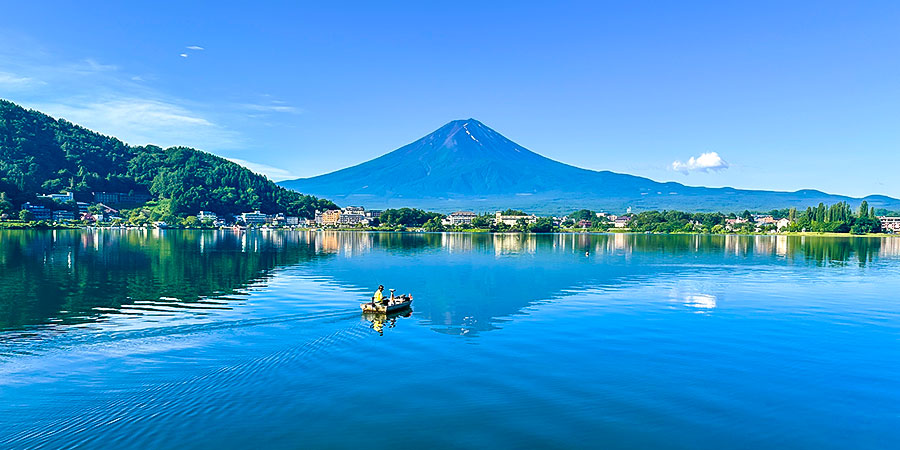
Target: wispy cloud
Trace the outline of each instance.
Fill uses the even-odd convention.
[[[703,172],[718,171],[726,169],[730,166],[725,160],[721,158],[717,152],[707,152],[695,157],[689,158],[686,162],[674,161],[670,166],[672,170],[679,171],[686,175],[692,172]]]
[[[179,56],[183,58],[187,58],[189,55],[185,53],[181,53]]]
[[[236,158],[225,158],[228,160],[245,167],[256,173],[264,175],[274,181],[281,181],[291,179],[299,178],[297,175],[293,174],[286,169],[278,168],[263,164],[248,161]]]
[[[302,113],[302,110],[293,106],[282,104],[244,104],[243,107],[252,111],[268,113],[283,113],[298,114]]]
[[[190,50],[201,51],[205,50],[205,48],[200,46],[194,45],[189,46],[185,47]]]
[[[235,147],[235,134],[218,126],[209,120],[177,104],[160,100],[136,98],[115,98],[96,101],[87,101],[83,99],[70,99],[65,102],[48,103],[35,105],[36,108],[53,116],[66,119],[102,133],[117,137],[128,143],[138,145],[153,144],[165,147],[177,145],[189,145],[203,149]]]
[[[0,72],[0,86],[7,88],[23,88],[37,84],[41,84],[44,83],[31,77],[19,76],[12,73],[4,72]]]

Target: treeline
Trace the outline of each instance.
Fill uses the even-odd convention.
[[[89,200],[93,191],[149,194],[158,200],[167,199],[165,215],[182,217],[204,209],[227,215],[254,210],[312,218],[315,210],[337,208],[332,202],[290,191],[241,166],[211,154],[185,147],[130,146],[116,139],[96,133],[64,120],[56,120],[39,112],[25,109],[11,102],[0,100],[0,193],[5,193],[7,201],[17,207],[26,202],[35,202],[39,193],[73,192],[78,200]]]
[[[862,201],[855,214],[848,203],[842,202],[826,207],[822,202],[815,208],[809,207],[804,211],[799,213],[792,209],[789,216],[791,223],[789,231],[833,232],[858,234],[877,233],[882,231],[881,223],[877,216],[874,208],[870,209],[866,201]]]

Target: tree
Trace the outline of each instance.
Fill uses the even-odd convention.
[[[5,191],[0,194],[0,215],[9,214],[14,213],[14,207],[12,203],[8,200]]]
[[[556,228],[553,223],[552,219],[545,217],[541,217],[534,222],[528,226],[528,231],[534,233],[549,233],[555,231]]]
[[[869,209],[868,204],[866,200],[863,200],[859,206],[858,215],[861,218],[867,218],[869,214]]]
[[[34,220],[34,216],[32,212],[24,209],[19,212],[19,219],[24,222],[29,222]]]
[[[477,216],[472,220],[471,225],[476,228],[486,229],[491,227],[493,223],[493,217],[489,215],[483,214]]]
[[[195,216],[191,215],[192,216],[188,216],[182,221],[182,225],[189,228],[196,228],[200,226],[201,225],[201,221]]]
[[[436,217],[431,217],[423,226],[423,230],[431,232],[440,232],[445,230],[445,229],[440,218]]]

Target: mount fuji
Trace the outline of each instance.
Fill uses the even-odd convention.
[[[474,119],[452,121],[417,141],[364,163],[320,176],[284,181],[278,184],[290,189],[330,199],[341,205],[360,205],[370,208],[414,207],[445,212],[463,209],[487,212],[499,209],[514,208],[539,213],[561,213],[583,208],[620,212],[631,206],[634,210],[675,209],[691,211],[720,211],[767,210],[790,207],[801,208],[821,202],[834,203],[841,201],[857,204],[863,199],[828,194],[815,190],[788,192],[686,186],[675,182],[657,182],[647,178],[611,172],[583,169],[553,160],[526,149]],[[864,197],[872,207],[900,210],[900,200],[883,196]]]

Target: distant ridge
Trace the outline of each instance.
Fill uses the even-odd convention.
[[[630,206],[636,210],[675,209],[694,211],[720,211],[767,210],[846,201],[854,205],[864,199],[875,208],[900,209],[900,200],[880,195],[869,196],[862,199],[829,194],[816,190],[785,192],[723,188],[692,187],[673,182],[662,183],[638,176],[579,168],[550,159],[524,148],[478,121],[472,118],[452,121],[420,139],[375,159],[324,175],[280,182],[282,186],[302,192],[332,199],[340,204],[365,206],[370,208],[415,207],[447,212],[460,209],[491,211],[496,209],[515,208],[541,213],[560,213],[583,207],[621,213]]]

